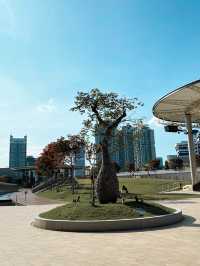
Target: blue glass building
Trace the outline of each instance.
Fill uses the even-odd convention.
[[[122,171],[127,171],[130,164],[134,164],[136,168],[140,169],[146,164],[150,161],[156,159],[155,144],[154,134],[154,130],[149,128],[147,125],[144,125],[140,128],[135,126],[127,125],[120,129],[116,129],[112,132],[112,136],[109,145],[109,149],[111,160],[117,163],[120,167]],[[98,144],[100,143],[104,133],[102,129],[97,129],[95,136],[95,143]],[[97,154],[97,163],[100,163],[101,159],[100,154]]]
[[[10,139],[10,144],[9,161],[9,168],[17,168],[26,166],[26,162],[27,146],[27,136],[26,136],[23,138],[14,138],[11,134]]]

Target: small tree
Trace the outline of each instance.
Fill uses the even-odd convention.
[[[135,170],[135,163],[133,162],[134,163],[130,163],[129,162],[128,167],[129,172],[134,172]]]
[[[153,170],[158,170],[160,165],[160,161],[158,160],[151,160],[151,162],[150,160],[148,164],[150,169]]]
[[[127,167],[129,174],[130,172],[130,177],[134,176],[135,168],[135,163],[134,162],[131,162],[127,163]]]
[[[164,165],[165,170],[168,170],[169,168],[169,164],[167,160],[165,162],[165,167]]]
[[[172,169],[176,170],[177,169],[182,169],[183,167],[183,160],[179,158],[175,159],[170,159],[169,162],[169,168]]]
[[[53,143],[48,144],[43,150],[41,154],[38,158],[36,162],[36,170],[38,174],[38,175],[45,176],[48,178],[50,178],[54,176],[56,171],[57,166],[62,159],[62,155],[57,153],[57,146],[56,142],[51,142]]]
[[[97,181],[96,190],[98,198],[100,203],[108,203],[110,202],[115,203],[119,194],[119,185],[116,173],[116,170],[112,163],[109,153],[109,149],[108,148],[113,132],[118,126],[124,120],[127,115],[127,112],[136,109],[140,105],[144,105],[136,98],[132,99],[126,98],[120,98],[117,94],[112,92],[106,93],[101,92],[99,89],[93,89],[89,92],[79,92],[75,99],[75,106],[70,110],[74,111],[78,111],[82,114],[86,114],[87,118],[84,122],[85,129],[94,131],[97,130],[102,130],[102,139],[99,145],[99,149],[101,153],[102,162],[100,170],[98,174]]]
[[[80,135],[68,135],[68,138],[66,139],[63,137],[57,140],[57,151],[62,154],[62,163],[63,165],[67,165],[70,167],[71,173],[72,192],[74,195],[75,189],[75,183],[74,172],[75,168],[74,166],[77,156],[80,151],[80,149],[84,147],[85,146],[85,142],[84,141]]]
[[[97,148],[95,144],[90,142],[89,140],[85,138],[85,144],[86,154],[86,158],[90,165],[90,170],[91,188],[92,193],[91,196],[91,202],[92,206],[95,206],[95,181],[97,174],[97,167],[96,162]]]
[[[183,160],[181,158],[177,158],[176,162],[178,170],[179,169],[183,169]]]
[[[56,176],[56,174],[59,168],[61,168],[66,165],[71,169],[71,170],[72,189],[74,193],[74,161],[76,157],[76,155],[80,150],[81,147],[84,146],[84,140],[78,135],[69,135],[67,139],[63,137],[59,138],[58,140],[47,145],[37,160],[36,165],[37,174],[45,176],[50,177]]]

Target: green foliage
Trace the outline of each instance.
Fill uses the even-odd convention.
[[[159,169],[160,161],[155,159],[156,160],[153,160],[149,161],[148,166],[150,170],[155,170]]]
[[[135,163],[134,162],[132,163],[128,163],[127,168],[129,172],[135,172]]]
[[[75,99],[75,106],[70,109],[73,111],[78,111],[82,114],[84,114],[88,117],[84,121],[84,128],[90,130],[95,130],[98,123],[102,127],[107,127],[114,124],[119,117],[125,118],[127,111],[135,110],[138,106],[142,106],[144,104],[136,98],[118,97],[120,96],[116,93],[111,92],[107,93],[101,92],[100,90],[95,88],[88,92],[84,92],[80,91]]]
[[[58,207],[54,209],[40,215],[41,217],[49,219],[80,220],[106,220],[115,219],[136,218],[141,217],[141,215],[136,209],[141,208],[144,210],[144,214],[142,216],[149,217],[156,215],[162,215],[173,212],[175,210],[164,207],[160,205],[131,201],[124,204],[119,203],[115,204],[104,204],[93,206],[86,204],[68,204],[64,206]]]
[[[121,97],[117,94],[112,92],[105,93],[97,89],[93,89],[89,92],[79,92],[75,99],[75,106],[70,109],[73,111],[78,111],[86,116],[86,118],[83,122],[84,126],[81,133],[84,137],[92,132],[102,131],[102,138],[95,151],[101,151],[102,164],[100,168],[96,184],[96,191],[98,198],[101,203],[107,203],[111,202],[113,203],[117,201],[117,196],[119,192],[118,180],[116,174],[116,169],[113,165],[111,161],[109,152],[108,148],[111,137],[113,132],[118,126],[121,122],[125,121],[126,115],[127,117],[127,112],[135,109],[139,106],[144,105],[137,98],[133,98]]]
[[[141,179],[127,178],[119,178],[120,191],[123,185],[125,185],[130,193],[137,194],[145,200],[169,200],[182,199],[194,197],[199,197],[199,195],[179,194],[168,193],[160,194],[159,192],[163,191],[163,188],[166,188],[170,186],[178,185],[181,183],[171,180],[164,180],[149,178],[145,179],[145,178]],[[72,202],[73,196],[71,192],[71,187],[63,186],[59,192],[55,190],[50,190],[43,192],[39,193],[40,196],[59,200],[66,202]],[[81,203],[87,203],[91,201],[91,179],[79,179],[79,187],[76,191],[75,197],[79,195],[80,197]],[[182,186],[187,183],[181,182]]]
[[[164,165],[165,170],[168,170],[169,168],[169,164],[167,160],[165,162],[165,167]]]
[[[38,175],[43,176],[52,176],[56,167],[61,160],[60,154],[58,154],[57,149],[56,142],[51,142],[53,143],[48,144],[43,150],[41,154],[38,158],[36,162],[36,170]]]
[[[177,169],[182,169],[183,167],[183,160],[179,158],[175,159],[170,159],[168,162],[169,168],[172,169],[176,170]]]
[[[71,167],[70,162],[71,164],[71,156],[75,155],[80,149],[84,144],[84,140],[78,135],[69,135],[66,140],[64,137],[60,137],[57,141],[51,143],[46,146],[43,150],[36,162],[36,170],[38,174],[38,175],[43,176],[52,177],[57,169],[68,163],[69,167]]]

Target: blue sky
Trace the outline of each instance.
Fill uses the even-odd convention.
[[[17,137],[28,135],[28,154],[37,155],[46,144],[60,136],[78,132],[81,126],[82,119],[79,115],[68,111],[72,104],[77,91],[82,89],[86,90],[95,87],[105,90],[113,90],[123,95],[137,97],[144,102],[144,106],[135,116],[145,118],[155,130],[157,156],[164,156],[175,153],[174,144],[178,141],[185,139],[185,135],[173,135],[167,133],[152,121],[152,107],[155,101],[171,90],[186,83],[199,78],[200,62],[199,58],[200,54],[199,44],[200,40],[199,14],[200,2],[196,0],[188,1],[170,0],[166,1],[162,0],[70,0],[44,0],[0,0],[0,124],[0,166],[8,166],[9,135],[12,134]]]

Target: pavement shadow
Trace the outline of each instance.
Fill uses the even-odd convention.
[[[175,224],[170,225],[161,227],[157,227],[150,229],[145,229],[142,231],[152,231],[163,230],[176,228],[185,226],[190,227],[199,227],[200,229],[200,225],[199,223],[195,223],[196,219],[194,217],[187,215],[183,215],[183,220]]]
[[[168,200],[166,201],[165,202],[165,203],[174,204],[178,204],[176,203],[181,204],[195,204],[199,203],[191,200],[183,200],[185,201],[177,200]]]
[[[105,234],[113,234],[118,233],[122,234],[133,233],[147,232],[152,231],[167,230],[180,227],[186,226],[191,227],[195,227],[200,228],[200,224],[195,224],[196,219],[194,217],[187,215],[183,215],[183,220],[175,224],[161,227],[147,228],[143,229],[125,230],[107,231],[103,232],[80,232],[84,234],[86,233]]]
[[[183,226],[196,227],[200,227],[200,223],[195,223],[196,219],[194,217],[187,215],[183,215],[184,218],[179,224],[175,224],[174,227]]]
[[[143,229],[125,230],[120,230],[106,231],[98,232],[94,231],[84,232],[69,232],[67,233],[76,234],[116,234],[118,233],[122,234],[133,233],[150,232],[163,230],[167,230],[175,228],[180,228],[185,226],[188,227],[200,228],[200,224],[199,223],[195,223],[196,219],[194,217],[187,215],[183,215],[183,220],[175,224],[161,227],[147,228]],[[64,231],[56,231],[57,232],[62,234],[67,232]],[[42,231],[44,230],[45,231],[44,229],[36,228]],[[32,222],[30,226],[34,226]]]

